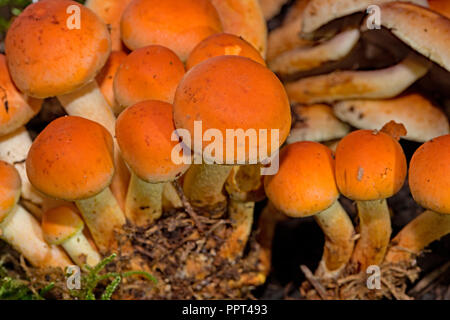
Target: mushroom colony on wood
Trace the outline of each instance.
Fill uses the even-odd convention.
[[[88,0],[40,0],[16,12],[4,36],[0,36],[0,241],[0,264],[15,251],[22,255],[18,264],[35,283],[45,282],[56,268],[78,265],[84,274],[105,266],[102,261],[115,253],[119,259],[108,265],[100,287],[112,288],[102,282],[110,275],[118,277],[114,299],[221,299],[270,298],[267,288],[278,281],[277,274],[284,273],[289,283],[301,283],[300,294],[306,299],[409,299],[409,289],[427,258],[426,250],[433,242],[446,247],[450,230],[450,5],[444,0]],[[366,288],[367,271],[378,266],[383,277],[382,289],[374,293]],[[276,259],[300,266],[306,277],[282,270]],[[317,231],[317,241],[299,241],[292,246],[287,239],[308,237]],[[297,230],[309,229],[305,237]],[[122,281],[122,271],[131,278]],[[149,273],[158,281],[149,283]],[[92,288],[94,296],[102,290]]]

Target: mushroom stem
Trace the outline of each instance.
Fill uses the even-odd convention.
[[[162,199],[165,183],[149,183],[139,178],[136,174],[132,173],[127,195],[125,213],[127,218],[133,223],[139,226],[144,226],[150,224],[159,218],[162,213]]]
[[[99,253],[93,248],[81,229],[77,234],[63,242],[61,245],[69,255],[76,264],[82,267],[86,264],[92,267],[98,264],[101,260]]]
[[[421,214],[406,225],[393,239],[391,243],[391,247],[386,256],[386,261],[396,263],[409,260],[413,254],[418,254],[431,243],[450,233],[450,215],[438,213],[430,210],[426,210]]]
[[[209,214],[214,217],[218,217],[222,215],[226,206],[226,198],[223,193],[223,187],[233,167],[224,165],[216,165],[202,164],[200,165],[193,165],[187,172],[184,178],[184,190],[185,194],[188,198],[193,206],[199,209],[204,213]]]
[[[13,132],[4,136],[0,137],[0,160],[13,164],[17,170],[21,178],[22,184],[22,198],[26,199],[34,204],[38,207],[42,207],[45,197],[34,188],[29,181],[26,171],[25,160],[32,143],[31,139],[25,127],[21,127]],[[42,210],[33,210],[31,213],[38,219],[40,219],[42,214]]]
[[[164,211],[168,211],[172,209],[182,208],[183,206],[182,200],[180,198],[176,189],[172,183],[167,183],[164,185],[163,196],[163,207]]]
[[[75,202],[85,221],[100,252],[104,254],[117,248],[118,244],[115,235],[115,230],[119,230],[125,223],[125,217],[109,188],[105,188],[104,190],[95,196],[90,198],[75,201]]]
[[[352,261],[359,266],[359,270],[364,271],[371,265],[380,265],[384,258],[390,240],[391,228],[390,214],[387,203],[385,199],[380,200],[366,201],[356,201],[359,219],[359,229],[360,237],[357,243],[352,257]]]
[[[81,88],[73,92],[64,95],[58,96],[58,98],[67,113],[72,116],[79,116],[96,122],[101,124],[110,132],[113,137],[115,136],[115,125],[116,119],[111,109],[101,92],[96,81],[90,81],[90,82]],[[116,142],[115,145],[115,162],[116,172],[110,187],[117,200],[122,209],[124,206],[129,178],[129,173],[121,157]]]
[[[354,235],[355,233],[353,225],[348,215],[337,199],[331,207],[315,215],[314,218],[321,228],[325,235],[325,242],[323,255],[316,273],[317,275],[325,277],[333,277],[338,275],[340,271],[344,268],[350,259],[354,248]]]
[[[271,266],[273,240],[275,235],[275,230],[278,223],[284,221],[288,219],[288,217],[274,207],[270,200],[263,210],[259,218],[258,223],[258,228],[257,241],[261,247],[261,251],[259,259],[262,269],[262,273],[267,276],[269,274]]]
[[[19,252],[35,267],[59,267],[63,268],[72,264],[70,260],[62,250],[57,246],[53,245],[49,245],[45,242],[42,230],[37,220],[27,211],[19,205],[16,205],[14,209],[8,215],[0,224],[0,238],[4,240],[15,248]]]
[[[232,226],[233,230],[230,236],[226,240],[219,253],[220,256],[231,261],[235,260],[242,255],[251,232],[255,203],[253,202],[244,202],[231,199],[228,205],[228,215],[232,222]]]

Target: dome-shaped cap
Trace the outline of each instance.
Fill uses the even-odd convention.
[[[50,123],[38,136],[33,143],[30,149],[26,163],[28,177],[31,183],[40,191],[51,197],[72,201],[91,197],[99,193],[110,184],[114,172],[113,151],[113,140],[108,131],[98,123],[80,117],[69,116],[59,118]]]
[[[216,56],[229,55],[235,55],[249,58],[265,66],[265,62],[258,51],[249,43],[240,37],[231,34],[223,33],[219,33],[211,36],[205,39],[196,46],[191,53],[186,63],[186,66],[188,70],[203,61]]]
[[[302,217],[316,214],[328,208],[336,201],[339,196],[335,180],[334,165],[334,161],[331,150],[327,147],[319,143],[303,141],[288,145],[281,150],[280,155],[280,165],[279,170],[274,176],[265,176],[265,190],[268,197],[275,207],[291,217]]]
[[[144,101],[126,109],[122,112],[117,121],[116,128],[116,134],[121,153],[124,159],[138,177],[145,181],[153,183],[170,181],[174,180],[180,176],[188,169],[189,165],[185,164],[176,164],[172,159],[172,151],[179,142],[170,140],[175,129],[172,116],[173,109],[171,104],[159,101]]]
[[[3,161],[0,161],[0,223],[4,220],[9,213],[15,206],[20,198],[21,188],[21,180],[19,174],[15,168],[15,167]]]
[[[383,132],[367,130],[357,130],[344,137],[338,144],[336,152],[336,179],[339,190],[345,196],[353,200],[373,200],[384,199],[392,196],[400,190],[404,183],[407,169],[406,159],[401,146],[398,141]]]
[[[33,97],[42,98],[61,95],[74,91],[93,79],[107,61],[111,48],[110,37],[106,25],[91,11],[77,2],[66,0],[42,0],[27,7],[13,22],[7,34],[5,46],[9,69],[14,82],[21,91]]]
[[[221,32],[222,28],[219,16],[214,7],[209,0],[185,0],[181,1],[177,0],[133,0],[126,8],[122,15],[121,28],[122,38],[127,47],[133,50],[153,44],[158,44],[170,48],[184,61],[195,46],[202,40],[215,33]]]
[[[19,92],[12,81],[8,70],[5,56],[0,53],[0,137],[14,131],[25,124],[40,111],[43,100],[31,98]]]
[[[175,126],[180,129],[186,129],[191,133],[192,141],[194,141],[194,121],[201,121],[203,133],[210,129],[220,132],[223,138],[223,144],[222,149],[224,154],[220,154],[220,150],[216,150],[215,158],[222,159],[229,164],[235,164],[238,154],[237,150],[244,147],[243,145],[238,146],[233,134],[227,133],[227,129],[235,131],[241,129],[245,132],[249,130],[255,130],[255,136],[260,136],[249,151],[249,141],[245,143],[245,160],[258,155],[258,147],[267,145],[268,155],[277,150],[287,138],[291,124],[291,115],[289,103],[284,87],[277,77],[267,68],[247,58],[236,56],[219,56],[207,60],[197,65],[188,72],[180,83],[175,94],[174,109],[174,116]],[[278,130],[279,140],[277,145],[271,145],[271,130]],[[233,154],[226,154],[226,148],[235,145]],[[259,132],[263,129],[267,129],[267,140]],[[204,143],[203,148],[209,145]]]
[[[134,51],[128,56],[124,60],[122,64],[117,71],[114,81],[114,90],[117,101],[122,107],[128,107],[142,101],[149,100],[159,100],[172,103],[177,85],[185,74],[185,69],[183,64],[174,52],[164,47],[157,45],[147,46]]]
[[[74,208],[67,206],[60,206],[51,209],[43,213],[41,224],[44,235],[46,241],[51,244],[58,245],[64,242],[69,239],[83,229],[84,223]]]
[[[416,202],[426,208],[442,214],[450,214],[450,135],[445,135],[431,140],[425,143],[417,149],[412,158],[410,163],[409,178],[409,184],[411,192]]]

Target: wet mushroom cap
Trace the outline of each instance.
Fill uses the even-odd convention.
[[[42,104],[42,100],[29,97],[19,92],[12,81],[7,67],[6,58],[4,55],[0,54],[0,137],[14,131],[25,124],[35,115],[40,111]]]
[[[276,76],[267,68],[247,58],[235,56],[219,56],[207,60],[197,65],[189,71],[180,83],[175,94],[174,107],[174,121],[177,128],[187,129],[193,138],[195,121],[202,121],[202,129],[204,133],[209,129],[219,130],[223,137],[223,144],[222,149],[225,153],[227,144],[229,148],[234,143],[234,154],[220,155],[216,153],[216,158],[228,159],[228,163],[235,163],[237,156],[237,141],[232,136],[227,143],[227,130],[233,130],[242,129],[245,133],[248,129],[255,130],[258,137],[260,129],[267,129],[267,139],[259,139],[252,147],[257,149],[249,150],[249,142],[245,146],[245,159],[248,160],[250,155],[258,155],[258,146],[266,144],[269,155],[280,147],[288,136],[291,123],[291,116],[289,102],[283,86]],[[278,130],[279,140],[275,146],[271,146],[271,130]]]
[[[11,165],[3,161],[0,161],[0,223],[5,219],[8,214],[14,207],[17,203],[20,197],[21,189],[21,180],[19,174],[15,168]]]
[[[431,140],[422,145],[414,154],[410,162],[409,179],[409,183],[412,195],[415,201],[426,208],[442,214],[450,214],[450,135],[445,135]]]
[[[68,116],[59,118],[50,123],[37,137],[30,149],[26,163],[28,177],[33,186],[50,197],[73,201],[92,197],[99,193],[110,184],[114,172],[113,149],[113,139],[107,130],[98,123],[82,118],[74,116]]]
[[[188,169],[189,165],[185,164],[176,164],[172,159],[172,151],[179,142],[170,140],[175,129],[172,116],[173,108],[171,104],[159,101],[144,101],[126,109],[118,118],[116,126],[116,134],[121,153],[124,159],[138,177],[144,181],[154,183],[170,181],[175,179],[180,176]]]
[[[14,82],[21,91],[33,97],[43,98],[62,95],[74,91],[93,79],[107,61],[110,52],[111,44],[109,35],[106,25],[91,11],[78,3],[68,0],[43,0],[29,6],[15,19],[8,31],[5,42],[5,47],[9,69]],[[72,27],[71,15],[66,12],[70,6],[79,7],[80,28]],[[76,10],[72,15],[78,15]]]
[[[243,39],[237,36],[230,34],[222,33],[213,35],[205,39],[196,46],[191,53],[186,63],[186,66],[188,70],[203,61],[216,56],[229,55],[234,55],[246,57],[265,66],[265,62],[258,51],[249,43]]]
[[[201,41],[207,37],[215,33],[221,32],[222,28],[218,14],[213,5],[207,0],[166,0],[162,1],[158,0],[133,0],[126,8],[122,15],[121,26],[121,30],[122,38],[127,47],[132,50],[154,44],[158,44],[170,48],[184,61],[195,46]]]
[[[313,215],[322,211],[330,207],[337,199],[339,195],[335,180],[334,165],[334,161],[331,150],[322,144],[304,141],[291,144],[283,148],[280,153],[280,164],[279,171],[274,175],[270,175],[266,176],[264,181],[266,194],[275,207],[291,217],[303,217]]]
[[[399,191],[403,185],[406,175],[407,168],[406,159],[401,146],[394,138],[382,132],[367,130],[357,130],[344,137],[338,144],[336,152],[336,179],[340,192],[345,196],[353,200],[365,201],[383,199],[390,197]]]
[[[83,221],[78,214],[72,207],[66,206],[59,206],[46,211],[43,215],[41,224],[44,235],[46,241],[51,244],[58,245],[64,242],[70,238],[83,229],[84,225]]]
[[[127,107],[145,100],[159,100],[172,103],[177,85],[184,75],[185,69],[183,64],[175,53],[169,49],[158,45],[152,45],[134,51],[124,59],[122,64],[118,69],[114,81],[114,90],[117,102],[121,105]]]

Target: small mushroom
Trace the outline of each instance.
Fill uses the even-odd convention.
[[[135,50],[126,57],[116,73],[114,80],[114,92],[117,101],[122,108],[125,108],[146,100],[158,100],[173,104],[174,95],[178,84],[186,72],[183,64],[175,53],[169,49],[158,45],[152,45]]]
[[[335,104],[333,109],[337,117],[341,120],[350,124],[356,128],[374,130],[381,127],[386,123],[392,120],[402,124],[406,127],[407,133],[404,139],[420,142],[424,142],[436,137],[449,133],[449,122],[446,116],[441,109],[433,105],[433,103],[421,95],[413,93],[391,99],[381,100],[354,100],[342,101]]]
[[[0,238],[8,243],[24,256],[34,267],[59,267],[63,268],[71,264],[70,260],[62,250],[56,246],[47,244],[44,239],[42,230],[37,220],[31,214],[18,204],[21,190],[21,182],[20,177],[16,169],[11,165],[0,160]]]
[[[427,142],[417,149],[412,158],[410,163],[409,178],[409,182],[411,193],[415,201],[427,210],[414,219],[409,223],[393,238],[391,247],[386,257],[387,262],[395,262],[410,261],[413,254],[418,254],[431,243],[450,233],[450,135],[443,135]]]
[[[233,165],[240,164],[248,164],[251,160],[255,163],[263,161],[274,154],[285,140],[288,134],[291,122],[289,103],[282,84],[270,70],[258,63],[246,58],[235,56],[219,56],[207,60],[191,69],[180,83],[175,94],[174,111],[174,121],[177,129],[186,129],[193,138],[188,147],[195,152],[195,157],[202,156],[203,164],[192,165],[184,177],[184,190],[194,207],[206,209],[206,214],[221,215],[226,203],[226,199],[222,192],[224,185]],[[221,142],[215,141],[214,145],[221,144],[214,151],[214,155],[204,151],[212,146],[205,144],[201,150],[194,145],[194,140],[204,139],[194,132],[195,121],[201,121],[203,133],[212,128],[223,137]],[[230,135],[229,130],[239,130],[245,133],[250,129],[260,136],[260,130],[267,130],[267,137],[257,137],[252,144],[241,141],[236,141],[235,131]],[[272,130],[278,130],[279,139],[274,145],[272,141]],[[260,152],[266,146],[266,155]],[[227,151],[233,146],[233,152]]]
[[[336,152],[336,179],[338,187],[342,195],[356,202],[360,224],[359,229],[360,237],[356,245],[352,258],[352,262],[358,270],[365,272],[366,268],[371,265],[380,265],[384,258],[389,243],[391,232],[391,226],[390,215],[386,199],[398,192],[404,183],[407,169],[406,159],[399,142],[384,132],[365,130],[357,130],[344,137],[338,144]]]
[[[240,0],[211,0],[211,2],[215,7],[220,17],[223,27],[223,32],[232,34],[241,37],[253,45],[260,53],[264,59],[266,55],[267,45],[267,32],[266,23],[258,0],[248,0],[244,1]]]
[[[134,50],[151,45],[160,45],[168,48],[175,52],[184,63],[192,50],[199,42],[211,35],[222,31],[222,27],[219,15],[213,5],[209,0],[166,0],[162,1],[158,0],[132,0],[128,5],[122,14],[121,27],[122,40],[130,50]]]
[[[30,149],[26,163],[28,176],[32,184],[41,192],[51,197],[75,202],[83,217],[101,253],[105,253],[111,250],[117,249],[117,240],[115,236],[115,231],[119,231],[125,222],[125,217],[116,200],[108,187],[113,177],[114,171],[113,150],[114,146],[112,137],[104,127],[97,123],[83,118],[72,116],[55,119],[38,135]]]
[[[287,139],[288,144],[294,143],[300,141],[310,141],[323,142],[342,138],[350,132],[350,127],[335,116],[330,106],[323,104],[315,104],[311,105],[298,105],[293,107],[293,112],[295,116],[296,120],[293,125],[290,133]]]
[[[172,152],[178,142],[172,141],[171,138],[175,128],[173,124],[172,105],[164,102],[152,100],[154,101],[144,101],[126,109],[118,118],[116,128],[118,144],[124,159],[131,169],[132,175],[127,196],[125,214],[131,222],[139,226],[149,225],[162,215],[162,197],[165,184],[175,180],[179,177],[189,168],[189,164],[182,163],[176,164],[172,158]]]
[[[258,51],[249,43],[243,39],[237,36],[230,34],[222,33],[220,34],[213,35],[205,39],[196,46],[190,54],[185,66],[188,70],[203,61],[216,56],[227,55],[233,55],[246,57],[265,66],[265,62]]]
[[[282,53],[274,59],[269,62],[270,69],[276,73],[283,75],[287,75],[302,71],[309,70],[320,66],[328,62],[336,61],[341,59],[348,55],[357,43],[360,37],[360,32],[356,29],[349,29],[338,34],[329,40],[312,46],[296,48]]]
[[[394,97],[401,93],[420,78],[425,75],[428,70],[430,64],[424,59],[413,56],[409,56],[401,62],[396,65],[384,69],[369,71],[337,71],[329,74],[310,77],[286,84],[286,90],[291,102],[304,103],[333,102],[333,101],[349,99],[364,99],[389,98]]]
[[[339,194],[336,184],[334,169],[335,164],[331,151],[325,146],[315,142],[297,142],[288,145],[281,150],[279,171],[274,175],[265,177],[265,189],[267,196],[275,208],[288,216],[297,218],[302,217],[313,216],[325,234],[325,243],[323,256],[316,274],[326,277],[337,277],[350,259],[354,245],[354,228],[349,217],[338,201]]]
[[[102,93],[115,115],[118,115],[123,109],[117,101],[114,92],[114,78],[119,67],[122,63],[126,60],[127,54],[122,51],[112,51],[109,57],[107,62],[99,74],[97,75],[96,80]]]
[[[120,51],[124,49],[123,46],[120,33],[120,22],[122,14],[124,10],[131,0],[88,0],[85,2],[85,6],[90,9],[99,16],[102,21],[107,25],[110,33],[112,45],[112,50],[116,51]]]
[[[59,206],[44,212],[41,224],[45,240],[52,245],[61,245],[64,249],[78,266],[83,267],[86,265],[93,267],[97,265],[101,260],[100,255],[95,248],[91,245],[89,241],[83,233],[84,223],[77,213],[72,207],[66,206]]]

